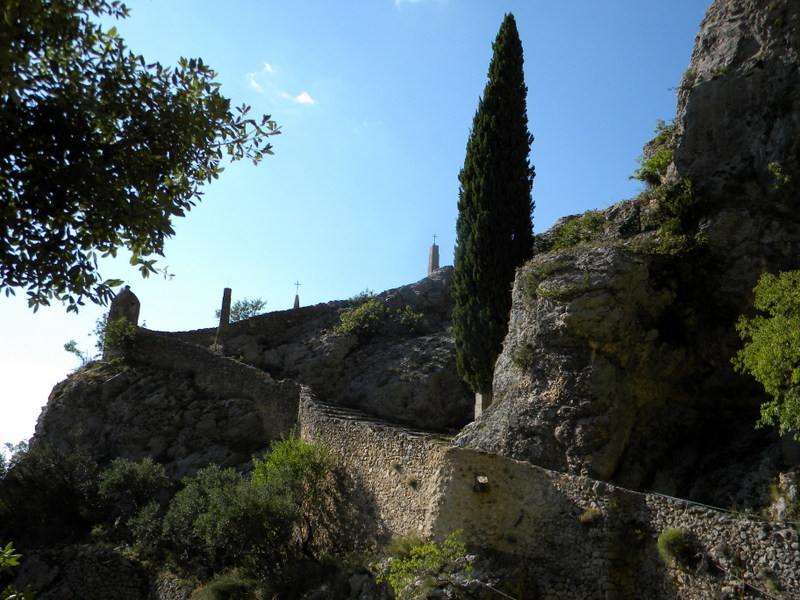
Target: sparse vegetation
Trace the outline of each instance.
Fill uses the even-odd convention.
[[[367,288],[365,290],[356,294],[347,300],[348,307],[356,307],[360,306],[369,300],[375,298],[375,292]]]
[[[345,310],[340,316],[340,322],[334,329],[335,333],[342,335],[354,334],[362,341],[370,338],[379,333],[411,333],[419,331],[423,324],[423,314],[414,312],[409,306],[393,310],[373,297],[365,301],[356,307]]]
[[[657,542],[657,546],[659,554],[665,563],[681,567],[686,567],[691,564],[695,556],[694,543],[688,532],[682,529],[673,528],[663,531],[659,536]]]
[[[581,215],[573,218],[568,221],[558,230],[553,246],[553,251],[562,250],[595,239],[604,229],[605,223],[605,219],[600,212],[591,210]]]
[[[578,516],[578,520],[582,523],[586,525],[595,525],[601,523],[603,519],[603,514],[601,510],[597,508],[593,507],[588,507]]]
[[[680,90],[685,91],[690,90],[694,86],[696,82],[698,77],[697,73],[691,70],[687,70],[683,75],[679,88]]]
[[[523,277],[523,288],[525,297],[531,300],[537,297],[537,289],[540,283],[547,278],[557,272],[567,267],[566,263],[558,261],[550,260],[529,266],[526,270]]]
[[[80,366],[84,366],[89,363],[92,359],[92,355],[86,350],[81,350],[78,346],[76,340],[73,339],[64,344],[64,350],[69,353],[72,354],[78,358],[80,362]]]
[[[252,579],[243,576],[235,571],[217,576],[209,583],[194,591],[190,600],[259,600],[262,596],[259,594],[258,583]]]
[[[579,296],[584,294],[592,289],[588,273],[584,273],[583,279],[577,282],[563,283],[552,281],[539,284],[536,289],[536,294],[542,297],[559,302],[567,302]]]
[[[672,142],[677,129],[675,120],[669,123],[659,119],[656,123],[655,135],[648,145],[650,149],[647,154],[644,154],[637,158],[639,166],[630,178],[642,181],[654,188],[662,185],[667,170],[673,159],[673,153]]]
[[[534,356],[533,347],[532,343],[523,343],[516,348],[512,353],[511,358],[513,366],[518,369],[524,371],[529,368]]]
[[[133,354],[136,343],[138,328],[126,318],[122,317],[112,322],[106,324],[103,334],[103,340],[104,348],[124,359],[129,359]]]

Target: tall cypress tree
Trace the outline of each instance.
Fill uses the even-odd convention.
[[[528,130],[526,104],[527,88],[524,81],[522,48],[513,14],[506,14],[494,44],[487,83],[477,109],[468,141],[464,165],[459,175],[459,194],[453,292],[455,304],[453,315],[457,367],[460,376],[475,393],[491,393],[494,365],[507,332],[511,302],[510,290],[517,267],[532,256],[533,244],[531,192],[534,172],[528,158],[533,137]]]

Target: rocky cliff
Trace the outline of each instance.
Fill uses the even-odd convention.
[[[638,197],[602,211],[565,219],[537,239],[538,255],[517,273],[509,333],[495,371],[493,406],[459,435],[455,444],[499,453],[562,471],[582,474],[632,487],[733,504],[743,499],[754,473],[776,458],[770,432],[752,430],[763,397],[750,380],[733,372],[730,361],[740,345],[733,326],[737,316],[750,308],[752,288],[761,272],[800,268],[800,222],[796,211],[800,130],[800,5],[792,1],[720,0],[713,2],[701,27],[690,64],[678,87],[677,119],[644,148],[650,158],[660,149],[670,159],[659,180]]]

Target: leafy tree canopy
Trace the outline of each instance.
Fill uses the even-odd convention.
[[[762,404],[759,425],[777,425],[782,433],[793,432],[796,438],[800,440],[800,271],[788,271],[777,275],[763,274],[754,290],[754,307],[763,313],[751,318],[740,317],[736,327],[745,344],[732,362],[738,371],[750,373],[773,399]]]
[[[130,10],[118,0],[0,0],[0,289],[8,295],[23,287],[34,310],[56,298],[74,312],[88,299],[101,304],[108,302],[118,281],[102,278],[98,272],[98,257],[115,256],[119,248],[127,248],[144,277],[155,271],[153,255],[163,255],[164,240],[173,235],[172,218],[184,215],[201,197],[200,187],[219,177],[224,158],[234,161],[246,158],[256,163],[272,151],[268,138],[280,131],[268,115],[256,120],[248,117],[248,105],[232,109],[230,101],[220,94],[215,72],[200,59],[180,59],[177,67],[165,67],[130,52],[114,28],[106,31],[92,20],[103,16],[126,17]]]
[[[233,322],[244,320],[261,314],[268,301],[259,298],[253,299],[246,299],[237,300],[232,304],[230,312],[230,320]],[[216,308],[215,316],[218,320],[221,315],[221,310]]]

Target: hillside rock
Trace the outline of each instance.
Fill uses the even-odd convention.
[[[296,424],[301,383],[311,387],[321,400],[359,409],[374,416],[433,431],[460,427],[469,419],[472,401],[455,373],[453,336],[450,328],[452,267],[446,267],[417,283],[378,294],[377,300],[392,311],[409,307],[421,316],[420,331],[390,329],[366,339],[334,332],[342,313],[355,307],[345,302],[267,314],[232,325],[225,336],[216,340],[228,358],[209,348],[215,340],[216,329],[170,334],[140,330],[134,354],[124,365],[97,362],[81,369],[55,387],[37,424],[35,441],[83,451],[102,464],[117,456],[137,461],[148,456],[164,464],[168,474],[177,480],[210,463],[246,469],[253,455],[262,454],[272,441],[289,432]]]
[[[774,175],[767,167],[774,162],[794,173],[800,168],[800,80],[800,4],[791,0],[719,0],[712,3],[701,26],[690,63],[678,88],[678,119],[682,133],[675,154],[675,177],[691,177],[704,192],[718,196],[731,195],[725,202],[735,204],[737,199],[752,202],[770,202],[769,194],[765,194],[775,183]]]
[[[359,409],[377,417],[420,428],[438,430],[461,427],[468,421],[471,411],[470,393],[459,380],[455,371],[454,342],[451,327],[452,301],[450,291],[452,284],[452,267],[443,267],[419,282],[377,294],[376,300],[392,311],[408,309],[423,316],[419,332],[398,330],[383,332],[367,339],[335,333],[342,312],[355,308],[345,302],[337,303],[333,309],[305,321],[303,329],[297,327],[296,336],[276,338],[261,335],[257,329],[247,333],[234,333],[225,343],[225,352],[234,355],[241,354],[251,363],[279,378],[287,378],[309,386],[320,399]]]
[[[800,268],[800,227],[791,195],[800,131],[800,83],[797,60],[800,5],[788,1],[738,0],[714,2],[705,17],[690,66],[679,91],[676,147],[665,190],[690,177],[696,206],[669,223],[663,215],[664,196],[653,190],[601,212],[604,226],[583,243],[553,251],[567,218],[537,238],[538,256],[517,273],[509,333],[495,369],[494,405],[456,438],[455,445],[496,452],[551,468],[678,495],[729,504],[755,492],[766,476],[765,466],[774,460],[774,433],[752,430],[764,395],[750,379],[733,372],[730,361],[740,344],[733,325],[738,315],[750,309],[752,288],[762,271]],[[774,163],[779,163],[789,180],[776,183]]]

